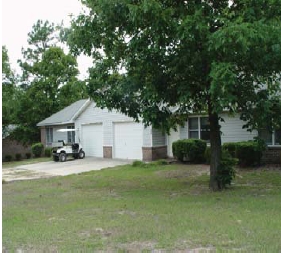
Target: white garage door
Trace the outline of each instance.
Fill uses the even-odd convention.
[[[127,122],[123,123],[114,123],[114,157],[116,158],[131,159],[137,159],[142,160],[142,155],[143,133],[143,125],[138,123],[130,122]]]
[[[85,151],[85,155],[88,156],[103,157],[103,137],[102,124],[88,124],[90,125],[86,125],[82,126],[82,142],[83,150]]]

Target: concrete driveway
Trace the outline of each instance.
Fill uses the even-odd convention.
[[[132,163],[132,160],[110,159],[98,158],[90,157],[86,157],[83,159],[70,159],[65,162],[56,162],[52,161],[33,164],[23,165],[17,167],[9,168],[2,168],[2,179],[6,181],[24,180],[31,179],[42,178],[46,178],[56,176],[63,176],[85,172],[95,170],[100,170],[106,168],[114,167],[119,165],[123,165]]]

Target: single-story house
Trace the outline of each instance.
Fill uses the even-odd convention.
[[[184,126],[179,126],[176,131],[172,130],[170,135],[165,135],[160,131],[150,126],[146,127],[141,122],[137,123],[131,118],[114,110],[113,111],[97,108],[93,100],[85,99],[76,102],[37,124],[41,130],[41,142],[46,146],[50,146],[52,142],[63,140],[67,142],[80,142],[87,156],[110,158],[137,159],[142,160],[155,160],[160,158],[173,157],[172,150],[172,144],[175,140],[190,138],[198,138],[208,141],[209,137],[208,121],[206,116],[198,115],[193,115],[188,118]],[[244,122],[239,119],[239,116],[231,117],[226,113],[220,116],[224,117],[224,122],[221,121],[222,143],[251,140],[258,135],[257,131],[250,132],[242,128]],[[275,163],[281,163],[281,131],[276,131],[273,133],[261,133],[269,145],[269,149],[264,157]],[[76,128],[77,132],[58,132],[58,130],[64,128]]]

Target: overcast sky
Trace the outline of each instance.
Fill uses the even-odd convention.
[[[38,19],[47,20],[56,24],[61,22],[63,20],[65,25],[68,25],[70,20],[69,14],[78,15],[82,10],[82,3],[78,0],[2,0],[2,45],[6,45],[8,52],[12,68],[19,72],[17,61],[21,56],[21,47],[27,48],[27,35],[32,29],[33,24],[35,24]],[[89,66],[91,61],[85,57],[79,57],[78,61],[79,65],[79,69],[83,78],[86,74],[86,71]]]

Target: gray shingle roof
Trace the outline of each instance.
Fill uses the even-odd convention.
[[[56,113],[45,119],[37,124],[37,126],[57,125],[72,123],[74,122],[74,120],[79,114],[87,105],[90,100],[88,99],[82,99],[84,100],[80,100],[66,107],[60,111]]]

